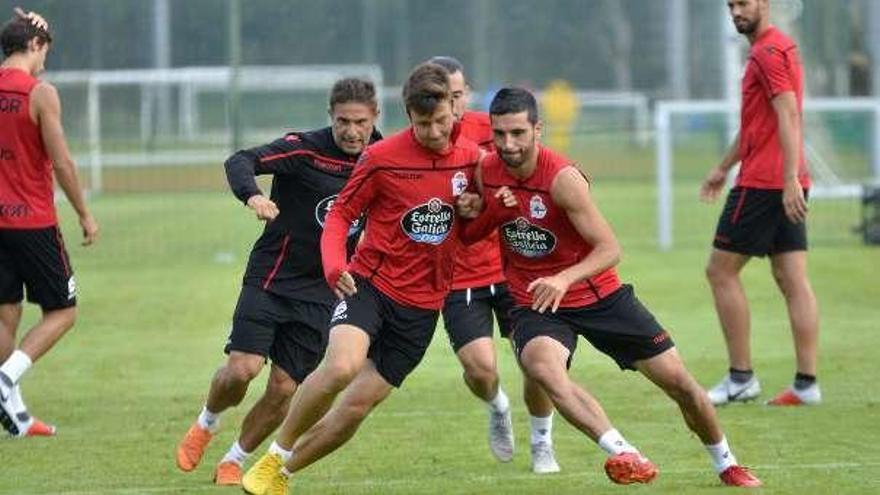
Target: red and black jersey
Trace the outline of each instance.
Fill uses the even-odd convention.
[[[494,230],[486,238],[471,245],[462,245],[456,255],[452,289],[457,290],[471,288],[482,287],[504,281],[498,233]],[[468,111],[463,116],[460,122],[462,137],[474,141],[483,151],[490,152],[494,149],[493,138],[489,114],[484,112]]]
[[[459,223],[455,217],[455,201],[473,182],[473,174],[480,156],[479,148],[471,141],[460,138],[460,129],[457,124],[453,130],[450,144],[444,152],[436,153],[423,147],[416,140],[411,127],[369,147],[363,154],[359,164],[328,217],[321,244],[326,280],[333,287],[341,272],[347,269],[370,280],[379,290],[399,304],[427,309],[439,309],[451,287],[454,251],[458,244]],[[365,234],[348,267],[342,248],[348,225],[367,211]]]
[[[351,175],[358,157],[346,154],[338,147],[333,139],[331,127],[318,130],[291,133],[268,144],[238,152],[228,159],[225,165],[228,182],[236,198],[246,203],[249,197],[261,193],[254,175],[274,174],[270,198],[278,205],[279,213],[275,220],[267,223],[262,234],[253,245],[243,281],[244,285],[255,286],[284,297],[311,302],[329,302],[335,297],[325,284],[320,253],[320,238],[327,214],[333,206],[340,191]],[[352,253],[362,226],[361,220],[350,221],[347,233],[348,254]],[[370,141],[375,142],[382,137],[375,131]]]
[[[773,98],[782,93],[790,91],[795,95],[799,112],[802,112],[803,90],[803,73],[798,48],[794,41],[776,28],[771,26],[761,34],[751,47],[742,82],[742,99],[739,153],[742,162],[736,184],[740,186],[763,189],[784,189],[784,156],[780,140],[777,115],[772,103]],[[797,143],[799,155],[798,178],[802,187],[809,188],[811,183],[801,141]]]
[[[12,68],[0,68],[0,228],[33,229],[49,227],[58,224],[54,203],[53,169],[44,144],[39,126],[30,117],[30,93],[41,82],[23,70]]]
[[[501,186],[508,186],[519,202],[518,210],[512,210],[498,217],[499,228],[505,259],[504,271],[512,294],[518,305],[531,305],[532,297],[527,291],[528,285],[536,279],[554,275],[584,259],[594,249],[583,238],[571,223],[565,211],[555,205],[551,193],[552,182],[563,169],[575,166],[571,160],[544,147],[540,147],[536,171],[528,178],[521,181],[508,173],[501,158],[494,153],[484,158],[481,167],[485,197],[491,197]],[[614,268],[610,268],[590,278],[572,285],[559,306],[569,308],[581,307],[591,304],[607,296],[619,288],[621,284]]]

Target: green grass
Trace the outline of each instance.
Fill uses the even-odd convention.
[[[0,494],[160,493],[205,494],[241,493],[234,489],[216,489],[209,484],[213,466],[232,441],[243,414],[262,389],[265,374],[255,381],[246,403],[224,415],[222,431],[195,472],[183,475],[174,467],[174,447],[201,407],[211,375],[224,358],[221,353],[247,253],[261,226],[229,194],[103,195],[92,202],[104,230],[99,244],[89,249],[79,247],[75,222],[65,213],[65,232],[80,287],[80,315],[76,328],[26,376],[23,386],[31,411],[59,425],[57,438],[0,441]],[[723,493],[700,444],[686,429],[673,404],[637,374],[619,372],[611,361],[581,342],[571,374],[597,394],[618,428],[661,467],[661,477],[651,487],[616,487],[606,480],[601,470],[604,454],[557,416],[555,440],[561,475],[538,477],[528,472],[528,428],[517,369],[506,346],[498,345],[502,381],[513,402],[518,450],[513,463],[501,465],[492,460],[485,442],[485,408],[462,385],[459,367],[440,328],[424,362],[398,391],[371,416],[347,447],[298,475],[292,493],[314,494],[653,493],[672,494]],[[822,323],[820,377],[826,402],[818,407],[794,410],[768,408],[755,404],[725,407],[718,412],[737,456],[764,479],[767,494],[859,494],[880,492],[880,387],[876,382],[880,340],[877,336],[880,250],[863,246],[841,227],[855,222],[855,209],[816,202],[811,236],[818,240],[810,258],[811,277],[821,305]],[[699,206],[692,183],[678,190],[682,239],[671,253],[659,253],[654,246],[653,187],[624,179],[599,183],[596,195],[626,248],[620,274],[636,285],[640,297],[671,331],[693,374],[706,386],[719,379],[727,365],[721,337],[702,272],[718,206]],[[754,260],[744,272],[753,314],[754,362],[768,396],[791,382],[794,356],[783,303],[770,278],[766,260]],[[34,321],[37,308],[27,307],[25,324]]]

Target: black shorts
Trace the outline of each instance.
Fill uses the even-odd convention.
[[[405,379],[421,361],[432,339],[439,315],[439,311],[401,305],[387,296],[364,278],[355,275],[357,293],[337,303],[331,319],[331,327],[344,324],[358,327],[367,333],[371,340],[368,357],[374,363],[379,374],[390,384],[399,388]]]
[[[232,329],[223,352],[238,351],[267,357],[299,384],[317,367],[323,357],[327,344],[329,316],[332,306],[328,303],[311,302],[295,300],[277,295],[257,287],[243,286],[234,312]]]
[[[492,338],[494,329],[493,312],[498,322],[499,330],[502,337],[508,338],[510,331],[510,311],[514,308],[515,303],[508,290],[506,282],[472,289],[458,290],[451,292],[446,298],[442,312],[445,327],[451,346],[455,352],[472,341],[482,337]]]
[[[731,189],[718,222],[713,244],[716,249],[752,256],[764,256],[787,252],[807,250],[806,223],[792,223],[785,214],[782,199],[782,191],[750,188],[737,186]]]
[[[531,339],[540,336],[548,336],[560,342],[570,351],[569,364],[576,348],[578,335],[583,336],[598,350],[614,359],[621,369],[634,369],[634,362],[653,357],[673,347],[674,343],[669,335],[636,297],[631,285],[626,284],[602,300],[582,308],[560,309],[555,313],[546,312],[542,314],[525,307],[517,307],[512,311],[513,338],[517,356],[521,357],[522,350]]]
[[[25,287],[28,301],[37,304],[45,311],[49,311],[76,306],[76,285],[73,273],[60,231],[57,226],[37,229],[0,229],[0,304],[20,303],[23,299]]]

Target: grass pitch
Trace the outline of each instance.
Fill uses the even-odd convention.
[[[234,439],[240,420],[263,386],[266,374],[254,381],[245,404],[223,415],[223,428],[196,472],[180,473],[173,462],[176,443],[200,410],[212,373],[224,359],[222,352],[247,253],[261,226],[227,193],[102,195],[92,203],[104,231],[98,246],[79,248],[75,220],[65,215],[65,233],[80,288],[80,315],[76,327],[27,376],[22,384],[31,412],[59,427],[56,439],[0,440],[0,494],[206,494],[241,493],[211,486],[212,468]],[[512,400],[518,450],[512,463],[498,465],[487,450],[485,407],[469,395],[460,378],[459,367],[440,327],[425,360],[401,388],[379,407],[345,448],[296,476],[291,493],[314,494],[654,493],[667,494],[724,493],[697,438],[688,432],[673,404],[637,374],[618,372],[613,362],[581,341],[571,373],[600,399],[617,427],[661,468],[660,478],[650,486],[620,487],[611,484],[602,473],[603,452],[557,416],[554,435],[561,474],[536,477],[529,472],[527,413],[521,401],[520,378],[507,345],[497,342],[503,385]],[[718,412],[737,456],[763,479],[765,494],[880,494],[880,387],[877,383],[880,250],[863,246],[845,230],[856,221],[856,208],[816,202],[812,209],[810,275],[820,303],[822,321],[820,378],[826,403],[818,407],[774,410],[756,403],[726,407]],[[717,208],[696,205],[694,185],[681,188],[676,250],[662,254],[654,248],[653,198],[650,185],[624,181],[597,183],[597,200],[621,237],[625,251],[620,271],[624,279],[635,284],[639,296],[671,332],[688,366],[702,384],[712,385],[726,370],[725,352],[703,271]],[[772,282],[766,260],[754,260],[744,272],[753,318],[754,365],[768,397],[790,383],[794,370],[792,346],[783,302]],[[24,328],[35,319],[36,307],[27,307]]]

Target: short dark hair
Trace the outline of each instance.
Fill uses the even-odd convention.
[[[335,82],[331,90],[329,100],[329,104],[331,111],[339,104],[354,102],[355,103],[363,103],[376,110],[378,105],[374,83],[368,80],[356,78],[343,78]]]
[[[457,72],[464,74],[464,70],[463,66],[459,60],[453,57],[449,56],[435,56],[431,58],[426,62],[438,65],[446,69],[449,74],[453,74]]]
[[[406,110],[408,114],[412,111],[421,114],[432,114],[440,103],[447,101],[451,102],[452,98],[449,86],[449,75],[446,69],[437,64],[429,63],[424,63],[417,66],[410,74],[402,89],[402,95]]]
[[[43,29],[33,25],[29,19],[24,19],[17,16],[5,24],[0,32],[0,44],[2,47],[3,56],[7,57],[15,53],[27,51],[29,42],[36,37],[41,44],[52,43],[52,37],[48,30]]]
[[[501,115],[519,113],[526,111],[528,112],[528,119],[531,124],[536,124],[538,121],[538,111],[537,102],[533,94],[529,91],[525,89],[517,87],[506,87],[498,91],[495,95],[491,103],[489,111],[490,116],[495,115]]]

